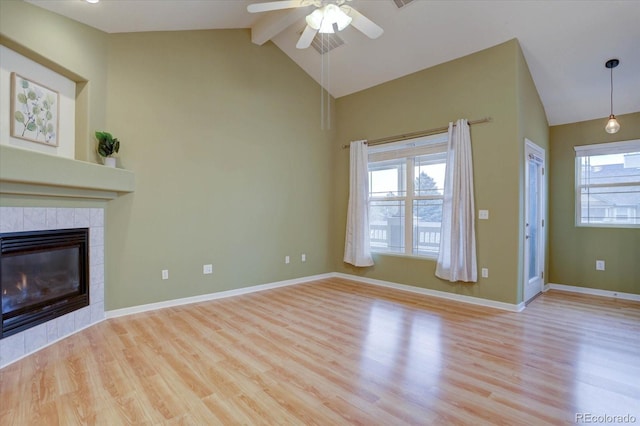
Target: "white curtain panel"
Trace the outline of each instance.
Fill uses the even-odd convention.
[[[369,187],[368,182],[368,153],[366,141],[355,141],[350,143],[350,184],[345,245],[344,262],[360,267],[366,267],[374,264],[370,251],[368,200]]]
[[[443,214],[441,233],[440,247],[435,276],[450,281],[477,282],[477,270],[476,247],[474,215],[475,210],[474,201],[472,154],[469,126],[466,119],[460,119],[454,124],[449,122],[447,161],[444,189]]]

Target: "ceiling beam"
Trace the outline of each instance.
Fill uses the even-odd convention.
[[[281,11],[266,13],[265,16],[256,22],[251,29],[252,41],[254,44],[261,45],[265,43],[296,22],[303,19],[309,12],[309,7],[302,7],[300,8],[290,9]]]

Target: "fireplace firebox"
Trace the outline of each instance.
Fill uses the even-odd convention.
[[[0,338],[6,337],[89,305],[89,261],[88,240],[89,232],[87,228],[7,233],[0,234],[0,295],[1,323]]]

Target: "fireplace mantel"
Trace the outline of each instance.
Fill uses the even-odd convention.
[[[0,194],[95,199],[110,200],[135,190],[135,176],[133,172],[127,170],[107,167],[92,163],[70,159],[4,145],[0,145]]]

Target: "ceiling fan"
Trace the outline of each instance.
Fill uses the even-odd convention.
[[[310,46],[317,33],[334,33],[342,30],[348,26],[351,25],[371,39],[376,39],[383,33],[383,29],[372,21],[353,8],[347,5],[352,0],[282,0],[276,1],[250,4],[247,8],[248,12],[255,13],[287,9],[315,6],[315,10],[306,17],[306,26],[296,45],[297,48],[304,49]]]

